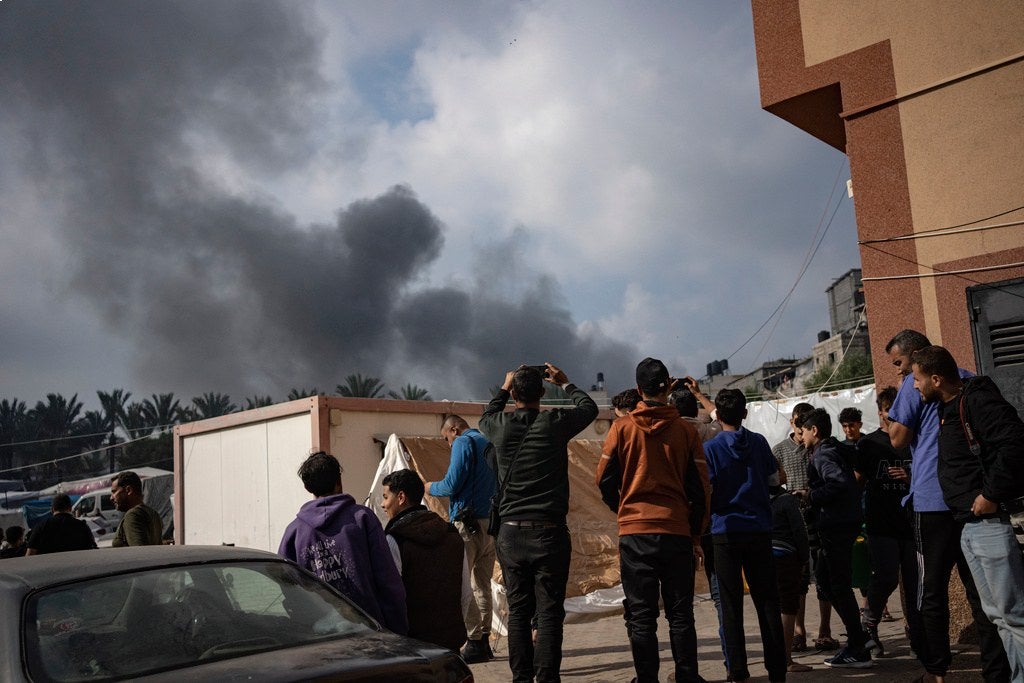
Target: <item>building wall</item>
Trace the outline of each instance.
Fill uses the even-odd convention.
[[[890,337],[907,326],[925,332],[933,342],[947,346],[964,367],[975,367],[965,291],[970,286],[1024,276],[1024,208],[1020,188],[1024,186],[1024,4],[1017,0],[904,0],[861,0],[855,3],[819,0],[753,0],[762,106],[849,155],[872,349],[877,379],[888,384],[894,380],[883,348]],[[969,223],[972,228],[1011,223],[1002,227],[902,240],[891,239]],[[935,270],[968,270],[972,272],[935,276]]]

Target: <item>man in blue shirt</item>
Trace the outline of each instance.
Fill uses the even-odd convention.
[[[925,651],[916,653],[926,671],[924,680],[942,682],[951,662],[949,635],[949,604],[948,585],[953,566],[957,567],[978,630],[983,676],[986,681],[1010,681],[1010,667],[996,628],[984,614],[976,587],[960,545],[962,527],[945,504],[938,477],[938,437],[940,428],[937,403],[925,403],[914,385],[911,363],[912,353],[931,345],[926,335],[908,328],[894,336],[885,348],[902,382],[889,413],[889,434],[894,448],[910,447],[912,455],[912,475],[910,479],[910,491],[903,504],[911,507],[919,545],[918,552],[923,558],[922,593],[920,597],[926,644]],[[960,377],[970,377],[973,373],[959,368]]]
[[[485,533],[491,498],[495,493],[497,485],[496,473],[486,461],[485,452],[490,445],[486,438],[458,415],[449,415],[442,424],[441,435],[451,447],[451,456],[448,470],[443,480],[425,485],[432,497],[449,496],[449,520],[455,524],[465,544],[466,558],[471,574],[471,582],[475,599],[466,612],[467,642],[462,654],[467,663],[484,662],[494,658],[489,643],[492,614],[491,579],[494,571],[495,553],[493,538]]]

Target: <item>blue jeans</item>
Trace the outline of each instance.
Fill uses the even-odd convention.
[[[503,523],[495,544],[497,558],[502,570],[508,602],[508,637],[509,663],[514,683],[540,682],[545,683],[560,681],[565,595],[571,556],[571,543],[568,530],[563,524],[546,528],[522,528]],[[535,649],[531,635],[531,620],[535,613],[537,618],[538,637]]]
[[[988,518],[965,523],[961,536],[961,546],[977,588],[983,610],[997,628],[1009,661],[1012,681],[1024,681],[1024,560],[1010,524],[998,518]]]
[[[701,538],[701,543],[704,554],[704,570],[709,587],[710,595],[714,603],[719,625],[719,635],[723,656],[723,661],[726,671],[729,671],[728,655],[726,650],[723,615],[717,574],[715,570],[714,557],[714,545],[710,534],[706,534]]]

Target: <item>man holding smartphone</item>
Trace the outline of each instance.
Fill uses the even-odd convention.
[[[564,371],[547,362],[543,376],[537,367],[524,366],[506,373],[505,380],[479,420],[480,430],[495,445],[498,470],[501,524],[496,541],[496,553],[505,581],[509,608],[508,627],[509,663],[514,683],[559,681],[564,615],[564,601],[572,548],[566,521],[569,497],[567,444],[598,416],[598,406],[585,391],[570,383]],[[545,380],[562,388],[576,406],[540,411]],[[531,635],[531,618],[537,613],[536,654]],[[514,412],[504,412],[510,396],[515,404]]]

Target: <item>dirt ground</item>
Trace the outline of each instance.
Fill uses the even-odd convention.
[[[628,682],[635,675],[621,613],[586,622],[566,624],[561,672],[564,680],[595,682]],[[899,602],[893,599],[889,608],[898,621],[880,624],[879,631],[887,652],[885,657],[876,657],[874,667],[869,669],[831,669],[823,664],[823,659],[832,653],[809,651],[795,655],[796,660],[813,667],[812,672],[788,674],[787,680],[798,683],[847,679],[868,679],[876,681],[912,681],[924,671],[911,655],[899,610],[892,607]],[[707,595],[698,595],[695,605],[700,673],[708,681],[724,681],[725,677],[714,605]],[[767,681],[756,618],[751,601],[747,597],[745,611],[745,626],[749,664],[753,680]],[[507,658],[506,640],[501,638],[494,645],[496,660],[471,666],[477,683],[504,683],[511,679]],[[959,683],[982,680],[976,646],[957,646],[961,652],[955,657],[947,681]],[[667,680],[672,670],[667,623],[662,619],[658,621],[662,654],[661,680]],[[817,635],[818,610],[813,589],[808,597],[807,616],[808,634]],[[832,624],[833,636],[841,639],[842,625],[834,614]]]

